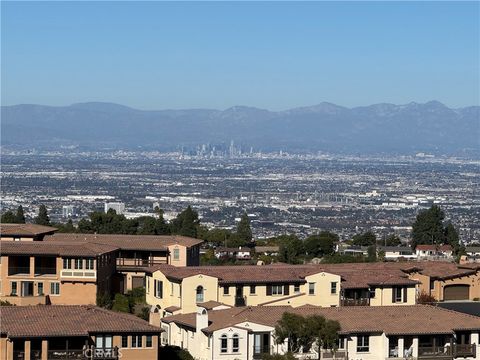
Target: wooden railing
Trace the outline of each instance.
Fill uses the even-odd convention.
[[[148,267],[156,265],[165,264],[167,264],[167,260],[153,260],[149,259],[133,258],[117,258],[116,261],[116,266],[119,267]]]
[[[369,306],[370,304],[370,299],[368,298],[362,298],[358,299],[342,299],[341,302],[341,306]]]
[[[453,353],[454,357],[476,357],[476,344],[455,344],[453,348]]]

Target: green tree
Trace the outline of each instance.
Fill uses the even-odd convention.
[[[72,233],[76,232],[76,229],[71,219],[70,219],[64,224],[54,224],[54,226],[58,229],[57,232],[62,233]]]
[[[371,231],[367,231],[366,233],[354,235],[352,239],[353,241],[353,245],[362,246],[366,246],[375,245],[376,243],[376,238],[375,234]]]
[[[189,206],[184,210],[172,221],[171,228],[173,234],[176,234],[196,238],[197,236],[197,227],[199,223],[198,213],[191,208],[191,206]]]
[[[293,235],[285,235],[278,237],[279,248],[278,261],[293,264],[297,264],[302,262],[303,255],[305,254],[303,243],[297,236]]]
[[[431,209],[420,211],[416,217],[416,219],[412,227],[412,240],[411,245],[414,250],[418,244],[423,244],[440,245],[444,243],[445,239],[443,222],[445,215],[442,209],[436,205],[432,205]]]
[[[309,340],[304,338],[307,332],[305,328],[306,325],[305,320],[302,316],[296,314],[285,312],[277,323],[274,334],[275,340],[277,344],[283,343],[288,339],[287,346],[288,346],[287,350],[295,353],[299,352],[303,345]]]
[[[119,293],[117,293],[114,298],[112,309],[113,310],[119,312],[124,312],[129,313],[130,311],[130,306],[128,297]]]
[[[367,249],[367,258],[368,262],[375,262],[377,261],[377,257],[376,248],[374,245],[370,245]]]
[[[20,206],[18,206],[15,217],[15,223],[25,223],[26,221],[23,208],[20,204]]]
[[[450,221],[446,226],[444,230],[445,243],[451,245],[453,250],[455,254],[458,254],[461,250],[461,246],[459,240],[459,236],[458,232],[454,226]]]
[[[41,206],[40,204],[38,215],[35,219],[35,224],[47,226],[49,226],[51,225],[46,206],[42,204]]]
[[[156,233],[156,229],[157,221],[158,220],[153,217],[147,216],[144,216],[137,218],[138,224],[137,231],[136,231],[138,235],[155,235]]]
[[[1,222],[4,223],[15,223],[15,215],[11,210],[4,212],[1,217]]]
[[[332,255],[335,251],[335,243],[339,241],[339,237],[335,234],[327,231],[322,231],[317,235],[313,235],[306,238],[304,242],[304,248],[306,253],[309,258],[318,257],[322,257],[328,255]]]
[[[236,231],[236,236],[238,244],[237,246],[244,246],[249,244],[252,240],[252,232],[250,224],[250,220],[246,212],[244,212],[239,223],[238,223]]]
[[[394,234],[393,234],[389,236],[385,239],[385,246],[400,246],[402,243],[400,238]]]

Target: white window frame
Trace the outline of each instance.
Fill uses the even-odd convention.
[[[337,294],[337,282],[331,282],[331,293],[332,295]]]
[[[85,261],[85,269],[88,270],[94,270],[94,259],[90,258],[87,258]]]
[[[180,249],[178,248],[174,248],[173,253],[173,260],[177,261],[180,260]]]
[[[61,295],[60,294],[60,283],[58,282],[51,282],[50,285],[50,295],[57,296]]]
[[[357,336],[357,352],[364,353],[369,352],[369,335],[361,335]]]
[[[83,268],[83,258],[75,258],[74,261],[74,266],[75,270],[82,270]]]
[[[315,295],[315,284],[314,282],[310,282],[309,284],[308,282],[308,295]]]
[[[283,295],[284,287],[283,285],[272,285],[271,287],[272,291],[272,295]]]
[[[228,338],[227,334],[222,334],[220,337],[220,353],[224,354],[227,353],[228,353]]]
[[[201,285],[200,285],[196,287],[196,303],[203,303],[204,301],[204,292],[205,290],[203,286]],[[200,293],[199,290],[199,289],[201,289]]]
[[[240,338],[238,334],[236,332],[232,337],[232,353],[239,353],[240,347]],[[236,340],[237,344],[235,346],[235,342]]]

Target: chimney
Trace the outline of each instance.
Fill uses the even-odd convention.
[[[203,329],[207,327],[208,327],[208,312],[206,308],[199,306],[197,307],[196,318],[196,332],[198,333]]]

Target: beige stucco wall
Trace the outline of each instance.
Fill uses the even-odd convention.
[[[370,306],[382,306],[399,305],[397,306],[406,305],[414,305],[416,302],[416,288],[414,287],[407,288],[407,302],[401,302],[397,303],[392,301],[392,291],[393,291],[392,287],[388,287],[384,288],[375,288],[375,297],[370,299]]]
[[[167,247],[170,253],[169,258],[169,264],[173,265],[174,266],[187,266],[187,249],[184,245],[174,244]],[[179,259],[174,259],[174,251],[175,249],[179,249]]]
[[[128,348],[122,348],[121,335],[114,335],[113,338],[113,346],[117,346],[119,349],[119,357],[123,360],[142,360],[151,359],[155,360],[158,359],[158,336],[152,335],[152,347],[146,348],[146,335],[142,335],[142,348],[131,348],[131,343],[132,339],[130,334],[128,340]]]

